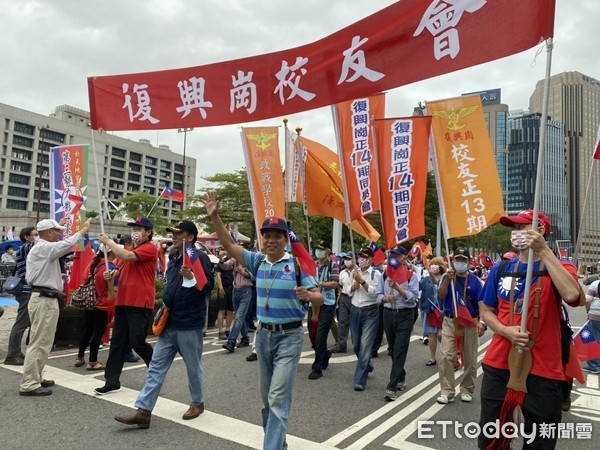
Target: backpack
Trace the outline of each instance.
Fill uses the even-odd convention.
[[[98,305],[98,298],[96,290],[95,281],[96,270],[92,271],[81,286],[72,293],[70,302],[74,307],[86,310],[92,310]]]

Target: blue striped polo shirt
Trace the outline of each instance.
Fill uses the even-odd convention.
[[[244,262],[248,270],[256,279],[257,299],[257,317],[261,323],[274,324],[283,324],[302,320],[305,316],[305,309],[297,299],[294,289],[297,285],[294,258],[286,252],[282,259],[272,265],[266,262],[266,255],[259,253],[254,253],[244,249],[243,254]],[[308,289],[315,288],[317,284],[315,278],[300,272],[301,285]],[[266,307],[268,295],[268,310]]]

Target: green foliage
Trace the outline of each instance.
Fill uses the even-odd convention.
[[[156,277],[155,280],[155,290],[156,294],[155,295],[155,299],[162,299],[163,291],[166,283],[166,279],[163,277]]]
[[[97,212],[93,210],[89,210],[91,211],[86,211],[85,216],[87,218],[94,218],[98,216],[98,212]]]
[[[153,210],[152,208],[157,199],[144,191],[135,193],[125,196],[121,201],[121,207],[114,217],[121,219],[121,220],[134,219],[141,216],[150,218],[154,225],[154,230],[155,234],[165,234],[165,228],[169,225],[167,220],[162,214],[162,210],[161,206],[169,200],[160,198]]]

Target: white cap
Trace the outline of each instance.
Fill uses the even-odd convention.
[[[36,228],[38,232],[40,231],[44,231],[52,229],[66,230],[67,228],[63,226],[62,226],[56,221],[52,219],[44,219],[40,221],[37,224]]]
[[[106,250],[106,253],[112,252],[112,250],[110,247],[106,246],[102,243],[100,243],[98,247],[98,252],[104,253]]]

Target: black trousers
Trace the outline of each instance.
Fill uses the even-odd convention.
[[[98,352],[102,337],[106,328],[108,321],[108,312],[96,308],[89,311],[85,311],[85,325],[79,344],[78,358],[83,358],[86,349],[88,345],[90,346],[89,361],[92,362],[97,362]]]
[[[151,346],[146,342],[147,331],[149,326],[152,310],[144,308],[125,306],[117,306],[115,309],[115,320],[109,355],[106,365],[105,374],[106,385],[111,387],[120,386],[120,377],[126,357],[130,349],[135,350],[148,366],[152,358],[153,350]]]
[[[379,307],[379,312],[378,327],[376,333],[375,338],[372,349],[372,353],[377,353],[382,344],[384,330],[383,313],[384,309],[382,303]],[[389,340],[388,343],[389,345]]]
[[[327,349],[327,340],[331,327],[335,313],[335,305],[322,305],[320,309],[315,339],[315,360],[311,367],[314,372],[322,372],[324,363],[327,363],[332,353]]]
[[[414,322],[414,314],[413,309],[400,309],[396,311],[389,308],[383,308],[383,323],[386,336],[392,359],[392,366],[390,374],[390,378],[387,389],[396,392],[398,383],[405,381],[406,374],[404,367],[406,361],[410,340],[410,338]]]
[[[525,420],[524,428],[526,433],[530,434],[534,424],[538,424],[535,439],[531,444],[524,443],[523,449],[550,450],[555,448],[557,439],[557,424],[561,421],[563,396],[562,386],[564,382],[545,378],[530,374],[527,378],[527,392],[522,409]],[[499,418],[507,389],[507,385],[510,375],[509,371],[495,368],[482,364],[483,376],[481,391],[481,406],[480,427],[493,422]],[[547,438],[541,438],[539,427],[540,423],[553,424],[554,428],[554,434]],[[481,433],[478,439],[478,448],[485,449],[493,439],[486,437]]]

